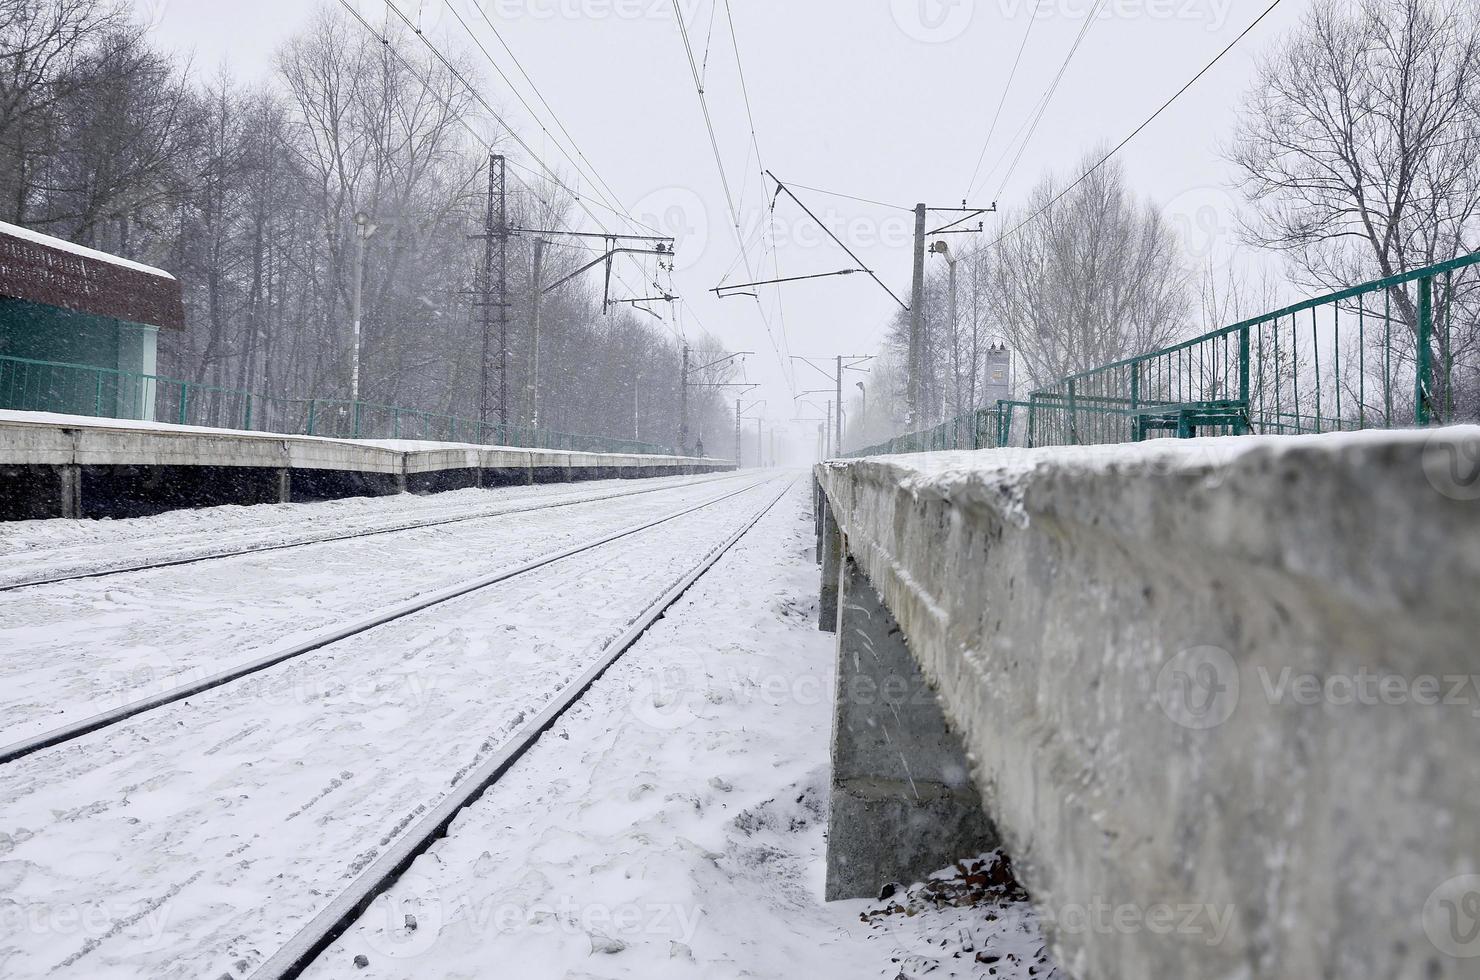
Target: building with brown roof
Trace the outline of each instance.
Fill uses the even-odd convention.
[[[155,417],[157,344],[159,330],[183,330],[184,314],[180,282],[167,272],[0,221],[0,408],[151,420]]]

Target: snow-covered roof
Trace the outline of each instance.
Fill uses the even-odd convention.
[[[183,329],[185,322],[182,287],[175,277],[162,270],[8,223],[0,222],[0,296],[93,316],[109,318],[171,329]]]
[[[51,248],[129,269],[173,280],[174,276],[164,270],[117,256],[110,253],[79,245],[57,237],[46,235],[24,227],[0,221],[0,234],[25,240]]]

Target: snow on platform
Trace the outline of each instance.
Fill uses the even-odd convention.
[[[688,466],[714,470],[731,464],[724,460],[628,453],[596,453],[418,440],[349,439],[184,425],[158,422],[0,409],[0,465],[56,465],[70,463],[89,465],[132,465],[165,461],[179,465],[267,465],[384,471],[387,459],[405,459],[428,453],[457,454],[462,465],[589,466]]]

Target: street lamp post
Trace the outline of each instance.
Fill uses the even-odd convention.
[[[366,244],[367,240],[375,233],[377,227],[365,212],[357,212],[354,217],[357,251],[354,278],[352,319],[353,325],[353,336],[351,372],[351,403],[358,402],[360,398],[360,373],[362,322],[362,299]]]
[[[861,393],[861,406],[859,422],[860,433],[859,437],[861,442],[867,445],[867,413],[866,409],[867,403],[867,393],[865,384],[862,380],[855,383]]]
[[[940,254],[946,259],[949,269],[948,314],[951,342],[954,348],[957,341],[957,261],[950,253],[947,241],[939,240],[931,245],[930,251],[935,254]],[[952,356],[954,361],[956,351],[952,350]]]

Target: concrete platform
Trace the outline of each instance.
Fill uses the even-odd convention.
[[[471,487],[668,476],[734,470],[732,461],[669,456],[588,453],[406,441],[362,441],[261,433],[39,413],[0,411],[0,521],[66,517],[125,518],[199,506],[313,501],[404,492],[429,493]]]
[[[1058,961],[1077,980],[1136,978],[1410,978],[1472,980],[1480,967],[1480,602],[1480,426],[1415,431],[1158,441],[1122,446],[925,454],[830,462],[814,470],[826,504],[823,551],[836,550],[829,576],[856,565],[879,594],[966,753],[981,802],[1038,908]],[[919,835],[888,835],[889,820],[847,809],[845,798],[829,841],[829,870],[850,856],[870,869],[909,863]],[[898,788],[897,756],[867,751],[874,727],[837,724],[834,757],[841,778],[897,791],[896,813],[924,796]],[[840,683],[869,666],[859,651],[877,646],[839,638]],[[854,895],[878,886],[876,879],[846,882]],[[889,712],[877,723],[903,728],[908,716]],[[933,733],[928,722],[903,731],[919,741]],[[911,773],[930,762],[904,751]],[[895,840],[894,853],[879,855],[880,839]]]

